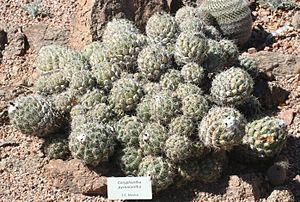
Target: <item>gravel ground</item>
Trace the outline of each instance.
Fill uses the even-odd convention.
[[[24,136],[11,127],[11,125],[1,124],[0,129],[0,140],[11,141],[11,146],[0,147],[0,201],[102,201],[106,200],[100,197],[91,197],[59,190],[53,187],[49,186],[41,168],[49,161],[43,154],[40,149],[43,141],[35,137]],[[287,148],[282,153],[289,158],[291,164],[286,185],[293,191],[297,201],[300,201],[300,161],[299,157],[300,149],[300,75],[295,76],[286,75],[277,79],[276,83],[291,92],[289,98],[284,105],[280,106],[277,115],[287,110],[292,110],[293,121],[288,127],[290,135]],[[69,27],[73,15],[77,5],[77,0],[66,1],[62,0],[43,0],[43,8],[49,12],[50,16],[33,19],[28,16],[22,8],[29,0],[0,0],[0,24],[9,27],[14,25],[25,26],[39,22],[62,26]],[[295,12],[293,11],[272,11],[258,7],[253,13],[256,20],[254,26],[262,29],[270,33],[287,24],[290,27],[278,37],[276,42],[270,45],[265,44],[261,47],[250,47],[246,50],[251,53],[264,49],[265,50],[293,54],[300,54],[300,29],[296,30],[291,27],[291,18]],[[33,65],[35,54],[30,48],[24,57],[17,57],[0,65],[0,90],[7,92],[11,92],[5,89],[18,87],[21,88],[21,93],[29,92],[36,75]],[[188,201],[179,193],[175,191],[167,194],[174,195],[169,197],[165,195],[161,197],[161,201],[167,198],[172,198],[178,201]],[[197,199],[197,193],[193,190],[187,190],[189,195],[188,200]],[[0,103],[4,104],[7,100],[0,98]],[[12,96],[18,96],[14,90]]]

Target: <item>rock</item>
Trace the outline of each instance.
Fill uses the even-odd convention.
[[[25,54],[26,50],[26,42],[27,42],[25,34],[23,33],[21,28],[16,26],[8,30],[7,34],[7,38],[8,44],[5,48],[3,55],[4,58],[8,59],[12,59],[16,56],[22,56]]]
[[[292,24],[294,28],[299,29],[300,29],[300,11],[297,11],[294,15],[292,19]]]
[[[278,162],[276,162],[271,166],[268,169],[266,175],[267,173],[267,178],[270,184],[274,185],[276,186],[281,185],[285,182],[287,177],[287,173],[288,167],[289,167],[288,162],[282,161]]]
[[[169,8],[170,12],[173,14],[175,14],[179,8],[180,9],[183,5],[183,2],[180,0],[167,0],[167,1]]]
[[[286,125],[291,125],[293,122],[294,117],[295,113],[293,109],[287,109],[282,111],[281,111],[278,116],[282,119],[283,119]]]
[[[227,200],[224,201],[241,201],[241,199],[244,201],[258,201],[258,199],[262,197],[264,192],[263,187],[264,182],[263,178],[254,174],[245,174],[240,176],[234,175],[229,177],[228,187],[227,187],[225,195]]]
[[[30,25],[24,28],[24,32],[27,38],[30,47],[35,50],[38,51],[42,46],[47,45],[55,44],[62,45],[66,45],[68,42],[69,32],[70,31],[65,28],[56,26],[57,27],[50,26],[46,24],[40,23],[41,24],[36,24]]]
[[[51,160],[48,164],[44,166],[45,174],[48,180],[51,185],[61,189],[75,193],[79,193],[87,195],[99,195],[103,196],[106,195],[107,185],[107,177],[98,175],[96,172],[91,170],[80,162],[80,160],[74,159],[65,162],[60,159],[58,160]]]
[[[274,190],[267,199],[267,202],[295,202],[295,198],[292,192],[286,188],[284,187],[276,187]]]
[[[300,65],[300,55],[295,55],[283,54],[275,52],[260,51],[254,54],[251,54],[252,57],[256,58],[258,64],[258,68],[263,72],[267,72],[271,71],[274,76],[296,75],[297,73],[297,69]]]
[[[101,39],[104,29],[108,21],[112,20],[114,18],[126,18],[135,22],[135,23],[141,31],[144,31],[145,27],[147,21],[153,13],[164,10],[169,11],[167,0],[150,0],[146,1],[134,0],[123,1],[119,0],[80,0],[77,12],[73,21],[71,31],[70,46],[77,49],[81,49],[87,44],[93,41]]]
[[[259,98],[259,100],[262,106],[267,109],[272,109],[277,108],[278,105],[283,104],[288,98],[289,94],[290,93],[279,86],[274,82],[267,82],[264,80],[261,79],[257,81],[254,86],[254,95]]]
[[[0,51],[3,50],[4,50],[5,46],[6,43],[7,45],[7,35],[4,29],[0,27]]]

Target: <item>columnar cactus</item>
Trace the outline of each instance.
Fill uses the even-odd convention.
[[[247,1],[241,0],[234,0],[230,1],[222,0],[205,0],[200,6],[201,10],[206,11],[212,15],[216,20],[225,37],[235,41],[237,44],[242,45],[250,38],[252,29],[252,22],[251,11],[248,5]]]

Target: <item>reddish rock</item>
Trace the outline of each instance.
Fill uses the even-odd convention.
[[[93,41],[101,39],[104,29],[108,21],[110,21],[114,18],[126,18],[135,22],[136,25],[143,31],[145,27],[147,21],[153,13],[164,10],[169,11],[168,3],[167,0],[150,0],[146,1],[134,0],[129,0],[125,1],[119,0],[80,0],[79,3],[78,10],[72,24],[71,32],[70,45],[71,46],[77,49],[81,49],[87,44]]]
[[[300,11],[297,11],[293,17],[292,20],[292,24],[294,28],[299,29],[300,29]]]
[[[51,185],[64,190],[70,191],[74,193],[79,193],[87,195],[98,195],[105,196],[107,187],[107,179],[105,176],[101,176],[84,165],[77,159],[74,159],[69,161],[64,162],[63,160],[52,160],[44,167],[45,173],[43,174],[47,177],[48,181]]]
[[[263,178],[258,176],[254,174],[244,174],[246,175],[238,176],[236,175],[230,176],[227,189],[226,188],[226,193],[225,195],[227,200],[225,201],[258,201],[262,196],[264,192],[263,187],[264,182]]]
[[[258,61],[258,67],[262,72],[266,72],[271,71],[274,76],[297,75],[297,70],[300,65],[300,55],[294,55],[284,54],[276,52],[275,52],[260,51],[256,53],[251,55],[253,57]]]
[[[35,50],[38,51],[42,46],[47,45],[53,44],[66,45],[68,42],[69,32],[70,31],[65,28],[61,27],[53,27],[46,24],[45,24],[39,23],[41,24],[35,24],[27,26],[29,27],[24,28],[24,32],[27,38],[30,47]]]
[[[21,27],[15,26],[8,30],[7,35],[7,40],[8,44],[5,48],[4,50],[3,57],[6,59],[12,59],[16,56],[22,56],[25,54],[26,50],[26,42],[27,42],[25,34],[22,31]]]
[[[291,125],[293,122],[295,114],[293,110],[294,109],[288,109],[284,110],[279,113],[279,117],[284,120],[285,124],[287,125]]]

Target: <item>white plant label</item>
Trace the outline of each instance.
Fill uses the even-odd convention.
[[[121,199],[126,200],[133,200],[152,199],[152,188],[151,181],[150,177],[110,177],[108,178],[107,179],[107,185],[108,199],[113,200],[117,200]]]

